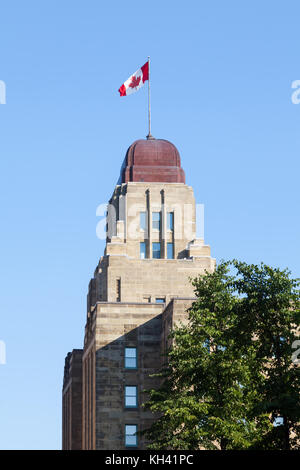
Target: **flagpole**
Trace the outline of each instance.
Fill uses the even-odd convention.
[[[150,56],[148,56],[148,122],[149,132],[147,136],[147,139],[153,139],[153,137],[151,134],[151,110],[150,91]]]

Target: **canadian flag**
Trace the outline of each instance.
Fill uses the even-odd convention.
[[[129,95],[139,90],[144,84],[146,80],[149,80],[149,62],[147,61],[143,66],[132,75],[131,75],[125,83],[121,85],[121,86],[118,91],[119,91],[121,97]]]

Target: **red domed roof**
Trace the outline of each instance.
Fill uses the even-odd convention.
[[[181,167],[179,151],[172,143],[166,140],[153,138],[148,140],[141,139],[136,141],[128,148],[123,166],[121,170],[121,183],[134,182],[174,182],[185,183],[185,176],[184,171]]]

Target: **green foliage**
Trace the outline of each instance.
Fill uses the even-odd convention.
[[[299,314],[300,310],[299,293],[299,282],[290,278],[290,271],[271,268],[263,264],[261,266],[249,265],[234,260],[233,265],[237,271],[237,279],[235,284],[238,294],[242,295],[238,313],[239,321],[236,327],[239,333],[240,347],[246,350],[251,343],[256,351],[254,366],[263,372],[264,379],[261,383],[255,384],[260,398],[253,408],[254,413],[267,412],[270,416],[271,423],[280,416],[283,425],[274,427],[265,435],[261,445],[264,448],[284,449],[299,448],[300,428],[300,402],[299,398],[300,382],[300,367],[291,360],[293,343],[299,336]]]
[[[152,427],[144,432],[152,443],[148,448],[157,449],[255,449],[285,449],[298,447],[300,414],[299,391],[299,367],[291,362],[292,344],[296,337],[296,329],[299,325],[299,281],[290,279],[289,272],[271,268],[263,264],[259,266],[234,261],[221,263],[214,272],[192,280],[197,299],[188,311],[189,321],[187,325],[179,324],[171,334],[172,348],[167,352],[165,365],[157,375],[161,378],[161,388],[149,391],[150,399],[144,406],[159,415]],[[274,427],[273,422],[276,417],[282,417],[283,425]]]

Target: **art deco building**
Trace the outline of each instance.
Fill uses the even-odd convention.
[[[185,173],[181,166],[179,151],[169,141],[152,138],[148,140],[137,140],[128,149],[121,170],[121,174],[108,205],[106,247],[89,284],[87,299],[87,314],[83,350],[75,349],[66,356],[63,389],[63,449],[124,449],[128,447],[143,449],[148,445],[136,432],[148,427],[153,420],[153,415],[141,406],[146,398],[144,390],[158,386],[157,379],[149,377],[160,367],[170,331],[176,321],[186,319],[186,311],[194,297],[193,287],[188,279],[214,269],[215,261],[210,255],[210,248],[202,239],[196,238],[196,214],[193,188],[185,184]]]

